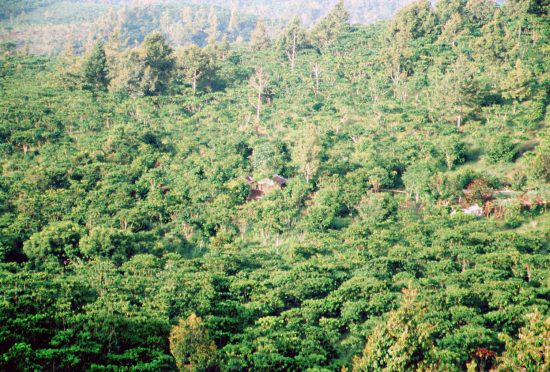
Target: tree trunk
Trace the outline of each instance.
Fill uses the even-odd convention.
[[[256,114],[256,122],[258,123],[260,122],[261,106],[262,103],[261,98],[262,91],[261,84],[260,84],[258,88],[257,99],[257,104],[256,109],[257,107]]]
[[[295,68],[296,51],[297,35],[296,30],[294,30],[293,35],[293,41],[292,52],[291,69],[293,73]]]
[[[315,78],[315,83],[316,91],[315,93],[316,97],[319,91],[320,83],[320,75],[321,71],[320,66],[319,64],[315,64],[313,70]]]
[[[250,101],[251,105],[256,108],[256,130],[258,133],[261,115],[262,105],[262,95],[268,83],[267,79],[266,79],[262,68],[257,68],[255,76],[251,80],[251,84],[255,91],[256,98],[256,102]]]

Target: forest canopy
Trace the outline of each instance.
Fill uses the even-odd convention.
[[[280,371],[404,371],[408,370],[487,371],[549,370],[550,177],[548,2],[541,0],[507,0],[501,5],[489,0],[422,0],[400,9],[391,19],[366,25],[353,24],[353,9],[340,0],[311,26],[296,17],[285,20],[278,33],[270,33],[267,20],[251,16],[246,41],[219,31],[225,13],[229,27],[232,12],[212,7],[202,9],[206,23],[200,45],[181,43],[166,36],[162,29],[133,30],[143,36],[128,44],[128,32],[113,26],[103,37],[96,36],[78,50],[67,48],[56,57],[30,53],[11,42],[3,45],[0,62],[0,370]]]

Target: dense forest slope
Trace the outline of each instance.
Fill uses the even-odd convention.
[[[336,4],[337,0],[281,0],[277,1],[271,0],[30,0],[26,1],[16,0],[3,0],[3,5],[0,11],[0,19],[12,19],[23,13],[55,3],[66,1],[81,4],[98,4],[116,6],[125,6],[172,5],[187,5],[192,4],[208,6],[215,6],[227,9],[235,9],[243,13],[248,13],[267,18],[277,17],[289,19],[299,14],[304,22],[311,23],[323,16]],[[346,0],[346,6],[351,15],[351,21],[355,23],[364,23],[391,17],[395,11],[410,3],[414,0]]]
[[[309,30],[294,18],[274,40],[262,22],[256,23],[249,43],[231,44],[210,37],[204,48],[182,47],[155,31],[136,44],[128,44],[117,29],[103,42],[93,42],[82,56],[66,49],[60,57],[33,56],[5,45],[0,64],[0,370],[34,370],[219,370],[402,371],[406,370],[539,371],[549,370],[549,267],[550,134],[548,128],[550,26],[544,1],[508,0],[502,7],[485,0],[440,0],[435,7],[423,0],[404,8],[390,20],[366,26],[352,26],[341,1]]]
[[[243,13],[232,12],[228,9],[177,2],[162,4],[155,2],[149,4],[125,6],[100,2],[84,1],[57,1],[45,6],[38,6],[16,16],[0,21],[0,41],[14,43],[18,48],[27,50],[35,54],[58,54],[66,48],[71,47],[80,52],[84,50],[98,38],[106,39],[114,33],[118,33],[125,46],[134,46],[140,44],[146,35],[155,30],[159,31],[174,45],[180,46],[192,44],[203,46],[211,35],[220,41],[224,38],[231,42],[249,39],[258,17]],[[276,19],[266,22],[270,33],[277,33],[285,23]]]
[[[130,45],[141,43],[146,35],[154,30],[159,30],[173,45],[184,46],[192,43],[204,47],[209,34],[215,30],[216,38],[220,40],[225,36],[230,42],[241,40],[248,41],[258,17],[265,19],[270,33],[275,36],[286,22],[299,13],[302,22],[309,26],[330,10],[336,1],[332,0],[313,1],[309,0],[261,1],[205,0],[111,0],[44,0],[22,1],[4,0],[5,4],[0,8],[0,40],[14,42],[20,47],[24,47],[34,53],[47,54],[57,54],[68,44],[81,51],[94,39],[107,36],[115,30],[119,30]],[[346,4],[352,15],[352,21],[366,23],[381,19],[389,18],[395,11],[412,2],[412,0],[347,0]],[[217,19],[213,21],[212,11]]]
[[[329,12],[338,0],[232,0],[190,0],[188,1],[197,4],[202,4],[207,3],[230,9],[234,7],[246,13],[256,14],[265,18],[270,18],[274,15],[286,19],[290,19],[299,14],[301,19],[306,25],[310,25]],[[352,23],[369,23],[377,20],[389,18],[399,9],[407,5],[411,4],[414,0],[345,0],[346,7],[350,13]]]

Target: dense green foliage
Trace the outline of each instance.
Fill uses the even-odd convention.
[[[13,41],[20,47],[27,48],[33,53],[48,54],[58,54],[68,43],[81,50],[89,46],[90,40],[104,37],[115,31],[120,33],[122,39],[129,45],[134,46],[142,42],[146,35],[154,31],[160,31],[175,47],[193,44],[204,46],[209,39],[226,37],[230,41],[249,40],[258,18],[265,19],[270,36],[276,34],[286,22],[299,13],[302,22],[309,26],[330,11],[336,0],[210,0],[206,2],[202,0],[24,0],[0,0],[0,42]],[[366,23],[391,17],[398,9],[410,3],[414,0],[346,0],[346,6],[350,9],[352,22]],[[212,11],[217,16],[213,23]]]
[[[22,10],[3,20],[0,12],[0,42],[13,41],[21,48],[26,49],[33,53],[46,54],[58,54],[69,45],[81,51],[89,47],[91,40],[98,39],[117,33],[123,47],[139,45],[150,32],[159,31],[174,45],[179,46],[193,44],[204,46],[210,36],[221,40],[222,35],[233,41],[248,40],[257,20],[257,16],[241,12],[233,12],[228,8],[214,8],[201,4],[196,5],[178,1],[159,1],[130,3],[124,6],[115,1],[109,2],[81,0],[49,1],[44,0],[33,6],[34,2],[20,1],[13,5],[20,6]],[[281,20],[268,20],[269,29],[276,31],[283,25]]]
[[[424,0],[402,10],[392,20],[368,26],[349,26],[346,12],[338,7],[308,31],[296,18],[271,43],[258,34],[262,49],[212,40],[206,48],[179,47],[153,32],[135,47],[121,46],[117,33],[79,57],[67,51],[58,59],[3,52],[0,67],[0,370],[27,370],[341,370],[371,371],[430,370],[548,370],[550,274],[549,230],[550,135],[548,131],[548,15],[542,1],[511,0],[501,7],[484,0],[442,0],[433,8]],[[287,186],[250,201],[246,176],[262,179],[275,174],[287,176]],[[477,203],[483,209],[480,217],[462,212]]]

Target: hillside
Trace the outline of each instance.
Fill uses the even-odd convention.
[[[240,11],[247,13],[258,15],[265,18],[270,18],[274,15],[283,19],[289,20],[296,15],[299,15],[303,23],[308,26],[314,23],[320,18],[328,13],[337,2],[337,0],[264,0],[260,1],[252,0],[209,0],[205,2],[201,0],[188,0],[195,4],[204,4],[206,3],[230,9],[234,7]],[[413,0],[346,0],[345,5],[349,12],[353,23],[370,23],[378,20],[390,18],[396,11],[413,2]]]
[[[15,43],[18,48],[27,50],[34,54],[58,54],[69,46],[81,52],[94,43],[94,40],[101,39],[107,40],[115,34],[123,41],[125,46],[133,46],[142,42],[145,36],[155,30],[161,31],[174,47],[193,44],[204,46],[209,34],[215,32],[216,39],[221,40],[224,36],[231,42],[248,39],[257,22],[257,17],[243,13],[236,14],[232,25],[231,12],[226,9],[200,5],[172,4],[165,5],[158,3],[126,6],[102,2],[84,1],[57,1],[45,6],[38,6],[0,23],[0,41]],[[267,22],[271,32],[277,32],[284,23],[275,20]]]
[[[297,19],[289,20],[275,38],[255,23],[249,41],[230,44],[210,35],[204,47],[176,45],[162,33],[143,28],[144,38],[131,43],[115,32],[105,41],[92,41],[83,54],[66,49],[60,56],[32,55],[5,44],[0,61],[0,370],[281,371],[543,371],[549,369],[550,285],[550,171],[548,13],[542,2],[509,1],[501,6],[482,0],[442,0],[434,7],[427,1],[414,2],[386,21],[354,26],[341,1],[309,29]],[[97,20],[116,29],[107,16]]]
[[[217,38],[221,40],[225,35],[230,43],[240,40],[248,41],[259,16],[265,20],[272,36],[276,35],[285,23],[296,14],[296,9],[300,9],[300,16],[303,23],[308,27],[331,9],[336,1],[299,1],[295,0],[275,1],[243,1],[221,0],[214,1],[146,0],[142,1],[66,0],[15,1],[9,0],[0,10],[0,42],[14,42],[21,48],[27,48],[31,53],[48,54],[58,54],[69,44],[78,50],[83,50],[97,38],[108,38],[111,33],[117,29],[130,44],[142,42],[144,37],[154,30],[160,30],[173,46],[181,46],[190,44],[205,45],[208,32],[212,27],[211,7],[215,6]],[[367,23],[388,18],[397,10],[413,0],[394,0],[390,1],[372,0],[347,0],[347,6],[351,13],[353,22]]]

